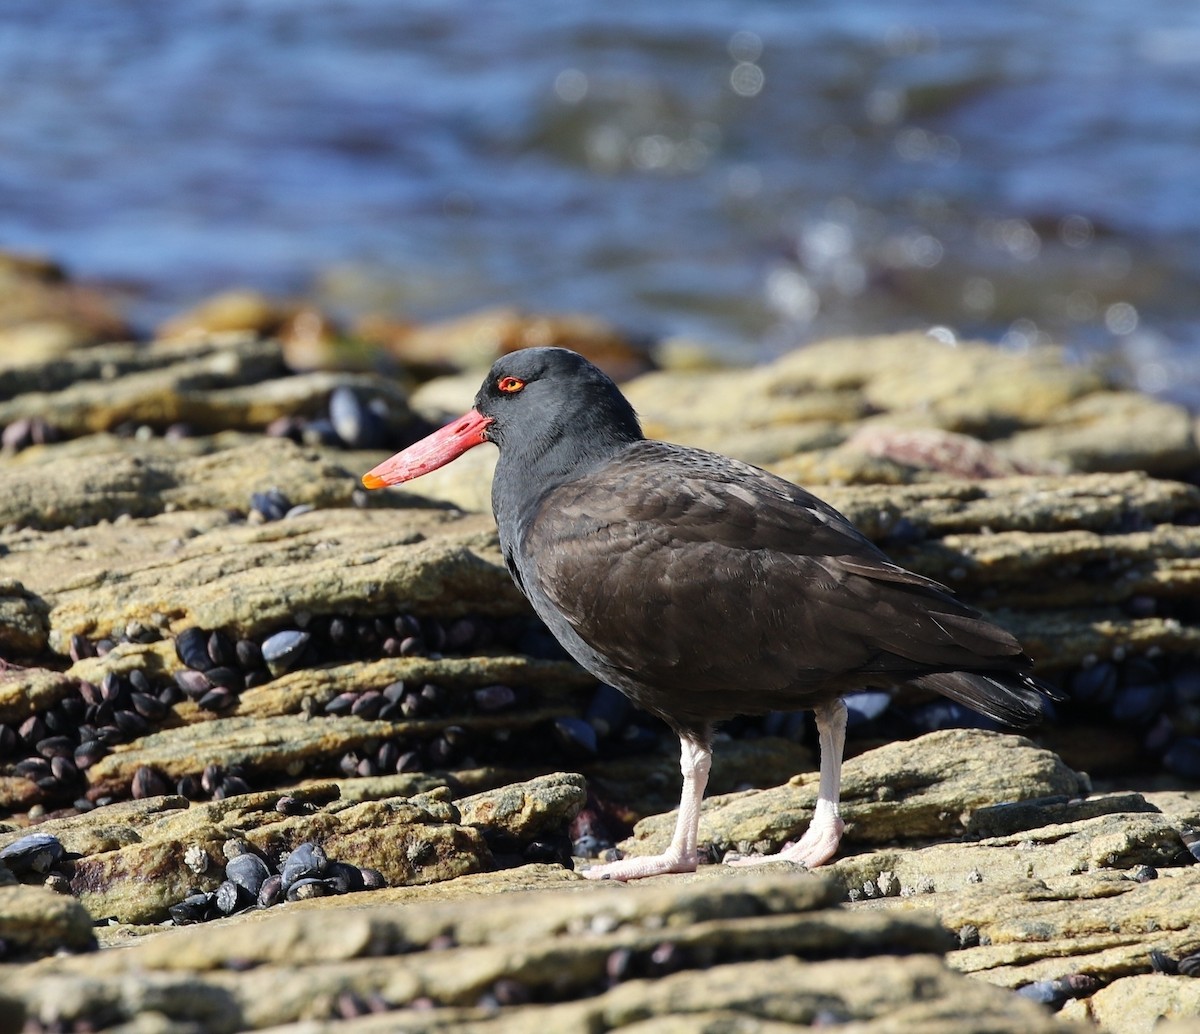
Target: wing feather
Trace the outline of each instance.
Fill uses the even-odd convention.
[[[809,706],[868,682],[901,682],[930,672],[966,669],[1011,672],[1029,663],[1014,639],[930,580],[896,566],[837,511],[803,489],[752,466],[709,453],[646,440],[630,448],[616,461],[546,492],[521,530],[515,565],[533,604],[571,650],[572,635],[586,648],[573,650],[581,661],[649,709],[685,722]]]

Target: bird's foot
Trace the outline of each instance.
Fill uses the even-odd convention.
[[[727,857],[724,863],[737,866],[748,866],[777,861],[789,861],[812,869],[824,864],[836,854],[845,826],[843,820],[837,816],[822,820],[814,820],[800,840],[787,846],[776,855],[762,855]]]
[[[590,880],[611,880],[625,881],[669,873],[681,873],[694,872],[698,866],[698,857],[694,852],[690,855],[668,852],[659,855],[628,858],[612,862],[591,866],[582,870],[581,875]]]

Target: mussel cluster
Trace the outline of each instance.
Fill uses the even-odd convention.
[[[167,909],[175,925],[187,925],[232,915],[253,908],[266,908],[278,903],[383,888],[387,882],[379,871],[329,859],[319,844],[302,842],[274,866],[266,855],[244,840],[231,839],[222,847],[225,855],[224,878],[216,889],[192,893]],[[190,852],[186,860],[198,873],[206,871],[211,863],[205,851]]]

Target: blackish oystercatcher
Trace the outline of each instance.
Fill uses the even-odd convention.
[[[1015,638],[951,596],[943,586],[895,565],[839,512],[802,488],[748,464],[718,454],[646,439],[631,406],[607,375],[571,350],[536,347],[510,354],[495,362],[466,415],[377,466],[362,478],[368,489],[398,484],[434,470],[484,441],[500,448],[491,494],[503,555],[514,580],[558,641],[587,670],[666,722],[680,736],[683,789],[675,833],[665,853],[592,866],[586,876],[624,880],[696,869],[699,813],[710,767],[713,724],[736,716],[812,708],[821,742],[819,794],[813,821],[801,839],[776,856],[815,868],[835,855],[843,829],[839,800],[848,690],[909,682],[938,692],[1002,723],[1027,726],[1045,715],[1045,687],[1027,674],[1032,665]]]

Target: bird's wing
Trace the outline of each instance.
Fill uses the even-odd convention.
[[[645,441],[624,451],[618,459],[545,493],[520,531],[521,573],[533,598],[543,596],[578,636],[612,668],[604,674],[639,699],[639,685],[670,694],[677,710],[691,700],[697,713],[714,711],[717,698],[729,697],[728,714],[811,705],[805,694],[825,698],[876,674],[885,680],[923,671],[985,665],[1009,670],[1022,654],[1015,641],[929,580],[895,566],[838,512],[808,492],[755,467],[713,454]]]

